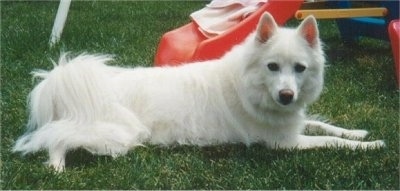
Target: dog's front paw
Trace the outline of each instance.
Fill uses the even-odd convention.
[[[368,131],[364,130],[348,130],[343,133],[343,136],[349,139],[357,140],[361,140],[365,138],[368,134]]]
[[[367,142],[362,142],[361,146],[363,150],[364,149],[375,149],[382,148],[386,146],[385,142],[382,140],[375,140],[377,141]]]

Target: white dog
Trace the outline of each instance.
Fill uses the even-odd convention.
[[[143,144],[169,145],[174,144],[211,145],[223,143],[243,143],[247,145],[257,142],[273,148],[293,148],[304,149],[320,147],[346,147],[352,149],[378,148],[385,146],[383,141],[364,142],[347,139],[362,139],[368,134],[365,130],[348,130],[317,121],[305,120],[305,106],[315,101],[320,95],[323,84],[324,56],[321,46],[316,20],[312,17],[307,17],[297,29],[279,28],[270,14],[265,13],[261,18],[255,31],[241,44],[236,46],[219,59],[173,67],[131,69],[109,66],[104,63],[112,59],[107,56],[81,55],[68,61],[65,54],[51,72],[36,72],[35,76],[43,78],[30,94],[30,116],[27,133],[18,139],[14,147],[13,152],[31,153],[45,148],[49,153],[49,165],[60,171],[64,169],[66,151],[77,148],[83,148],[95,154],[110,155],[114,157],[125,154],[130,149]],[[306,126],[311,130],[322,130],[331,136],[307,136],[301,134]]]

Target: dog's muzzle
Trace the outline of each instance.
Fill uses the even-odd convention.
[[[282,105],[286,105],[290,104],[293,100],[294,96],[294,92],[292,90],[288,89],[284,89],[280,91],[279,92],[279,101]]]

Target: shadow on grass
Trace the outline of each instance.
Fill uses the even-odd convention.
[[[103,155],[95,155],[84,149],[77,149],[68,152],[66,158],[66,168],[90,168],[97,167],[102,164],[108,163],[113,161],[113,159],[111,156]]]

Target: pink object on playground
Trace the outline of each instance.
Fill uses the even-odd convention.
[[[388,28],[389,36],[391,43],[393,55],[395,63],[395,72],[397,84],[399,89],[400,89],[400,65],[399,56],[400,52],[399,48],[400,34],[400,19],[396,19],[391,21]]]
[[[177,65],[189,62],[215,59],[220,57],[235,45],[243,41],[251,32],[255,30],[257,22],[262,14],[267,11],[273,16],[278,24],[283,25],[287,20],[291,18],[300,7],[304,0],[292,0],[288,1],[276,0],[269,0],[256,11],[237,25],[220,35],[210,38],[205,37],[198,29],[198,27],[193,21],[181,27],[168,32],[162,36],[155,58],[155,66],[173,65]]]

